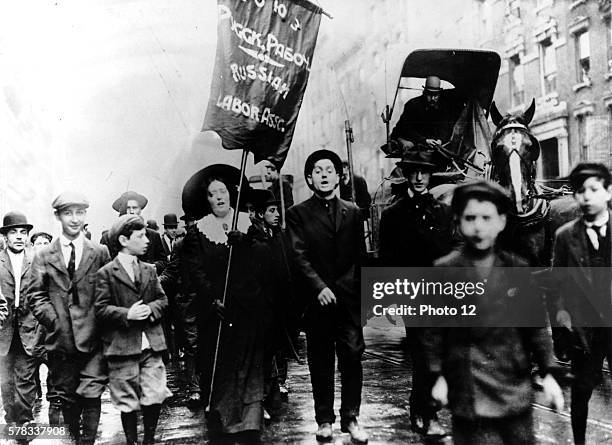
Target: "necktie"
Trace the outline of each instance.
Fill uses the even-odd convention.
[[[140,287],[141,277],[140,269],[137,258],[132,262],[133,269],[134,283],[137,288],[139,288]]]
[[[603,241],[605,234],[602,234],[602,230],[606,225],[592,225],[587,227],[587,234],[595,250],[599,250],[600,245]]]
[[[328,216],[333,226],[335,227],[335,217],[334,206],[333,206],[331,201],[328,201],[326,204]]]
[[[74,306],[79,304],[78,292],[75,283],[74,284],[75,266],[76,259],[75,252],[75,246],[71,241],[69,244],[71,251],[69,262],[67,267],[69,276],[71,281],[71,292]]]

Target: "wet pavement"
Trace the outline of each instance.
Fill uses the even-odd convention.
[[[370,444],[413,444],[434,443],[453,444],[450,436],[438,442],[424,442],[422,437],[410,431],[408,401],[411,387],[410,362],[402,348],[403,328],[400,321],[395,328],[385,318],[372,319],[365,331],[367,350],[364,356],[364,386],[360,422],[370,435]],[[304,359],[303,363],[290,362],[288,386],[291,392],[279,416],[267,424],[260,440],[265,444],[317,444],[314,435],[316,428],[308,369]],[[179,365],[171,365],[168,370],[170,387],[175,395],[164,405],[156,437],[159,444],[225,444],[231,442],[207,437],[203,410],[191,411],[185,405],[185,389]],[[597,388],[591,400],[587,444],[612,444],[612,412],[609,408],[612,391],[612,380],[607,373],[604,381],[608,383]],[[568,406],[562,413],[553,412],[536,403],[534,411],[537,441],[541,444],[572,444]],[[109,395],[106,391],[103,397],[102,414],[97,443],[111,445],[125,444],[119,413],[111,403]],[[36,402],[36,422],[47,423],[47,401]],[[334,444],[351,443],[348,434],[342,434],[337,422],[334,426]],[[69,443],[68,441],[36,439],[30,443],[34,445],[48,445]],[[450,430],[450,414],[444,409],[440,416],[441,424]],[[300,356],[306,356],[302,337]],[[0,438],[0,445],[13,442]],[[339,392],[336,396],[336,409],[339,409]],[[566,387],[566,404],[569,404],[569,392]]]

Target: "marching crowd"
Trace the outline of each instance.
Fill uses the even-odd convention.
[[[62,232],[54,239],[46,233],[31,234],[33,227],[22,212],[7,212],[0,230],[7,245],[0,253],[0,387],[6,423],[26,424],[33,420],[32,407],[39,392],[38,369],[43,362],[48,368],[49,424],[66,424],[76,444],[94,444],[100,419],[102,394],[107,388],[120,416],[127,444],[138,443],[138,411],[143,415],[144,444],[153,444],[161,407],[171,393],[167,386],[166,363],[181,350],[190,408],[206,408],[208,433],[235,437],[237,442],[253,443],[262,429],[265,416],[277,408],[298,333],[305,331],[318,441],[333,441],[336,358],[341,384],[340,427],[356,443],[367,443],[368,435],[358,421],[363,380],[361,358],[365,349],[360,292],[360,267],[366,265],[363,226],[367,210],[337,196],[345,167],[336,153],[323,149],[312,152],[305,162],[304,177],[313,197],[287,208],[283,231],[278,189],[292,203],[291,191],[276,174],[270,190],[252,190],[235,167],[216,163],[201,170],[186,183],[183,194],[185,233],[177,237],[178,217],[165,215],[163,235],[147,227],[140,214],[148,199],[132,190],[121,195],[112,206],[120,215],[98,244],[90,240],[85,229],[89,200],[75,190],[62,193],[51,204]],[[535,444],[531,406],[533,369],[537,370],[544,397],[557,410],[564,404],[543,305],[531,279],[513,283],[504,270],[528,265],[498,242],[512,205],[501,186],[483,181],[457,186],[450,207],[434,199],[427,188],[434,169],[433,152],[425,146],[406,152],[399,164],[408,187],[381,215],[378,266],[434,266],[473,271],[479,279],[488,278],[491,285],[479,306],[495,320],[512,310],[518,298],[528,298],[534,315],[543,323],[532,327],[406,328],[413,369],[410,414],[411,428],[427,437],[440,437],[447,434],[437,420],[438,408],[448,404],[453,417],[452,433],[455,444]],[[575,444],[585,443],[588,402],[601,371],[603,359],[611,356],[610,329],[605,323],[610,304],[610,171],[601,164],[578,164],[569,177],[583,214],[557,231],[552,271],[559,285],[548,293],[558,304],[554,318],[577,338],[572,364],[571,418]],[[605,272],[583,277],[594,266]],[[508,301],[509,287],[518,296]],[[235,206],[239,192],[244,205]]]

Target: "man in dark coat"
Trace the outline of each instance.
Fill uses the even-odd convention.
[[[6,320],[0,328],[0,388],[7,423],[15,422],[21,424],[33,420],[32,406],[36,397],[36,374],[38,369],[35,351],[40,342],[41,331],[38,322],[31,312],[28,303],[26,290],[29,285],[29,270],[33,254],[26,247],[29,231],[33,228],[21,212],[9,212],[4,217],[0,233],[6,237],[7,247],[0,252],[0,284],[1,292],[7,299],[9,312]]]
[[[448,253],[452,247],[452,220],[449,207],[435,199],[428,191],[429,182],[435,167],[430,149],[409,151],[397,165],[401,168],[408,185],[407,194],[383,211],[380,222],[379,257],[382,265],[389,267],[431,267],[436,259]],[[444,430],[438,422],[435,408],[430,396],[431,388],[434,382],[428,375],[426,367],[423,346],[419,340],[421,331],[419,328],[406,328],[406,338],[413,364],[412,387],[410,398],[410,416],[412,428],[428,436],[439,436],[444,434]],[[409,317],[403,317],[406,325]]]
[[[611,283],[612,277],[610,271],[612,252],[612,220],[609,209],[609,203],[612,198],[612,180],[609,170],[603,164],[583,163],[577,165],[570,174],[570,182],[574,191],[574,196],[581,208],[583,215],[560,227],[556,233],[553,252],[553,276],[557,285],[550,291],[550,296],[558,305],[557,323],[571,331],[575,342],[572,354],[572,372],[574,376],[571,392],[571,419],[575,444],[585,444],[589,402],[593,389],[601,380],[603,360],[607,358],[609,367],[612,359],[612,341],[610,330],[612,324]]]
[[[436,76],[427,76],[422,95],[410,100],[405,104],[403,112],[390,135],[391,140],[398,144],[405,150],[410,149],[419,144],[434,148],[449,141],[452,135],[453,128],[463,108],[463,103],[450,92],[443,90],[440,85],[440,78]]]
[[[316,435],[318,440],[329,441],[333,438],[332,425],[336,419],[333,408],[334,393],[335,353],[338,357],[342,388],[340,413],[342,431],[349,432],[354,442],[367,443],[368,435],[357,423],[361,401],[362,377],[361,359],[365,346],[361,324],[360,291],[360,266],[364,249],[363,227],[359,209],[356,205],[337,198],[334,193],[339,184],[342,167],[340,158],[334,152],[322,149],[314,152],[306,160],[304,173],[307,184],[314,192],[314,196],[304,202],[294,206],[287,211],[287,222],[296,273],[296,287],[301,289],[307,306],[305,317],[308,357],[315,407],[315,416],[319,427]]]
[[[200,380],[196,367],[196,356],[198,344],[198,335],[197,320],[198,310],[197,297],[193,291],[192,276],[185,264],[184,238],[180,238],[175,244],[168,264],[160,277],[160,282],[169,300],[174,300],[176,304],[176,312],[173,318],[175,325],[175,333],[180,333],[184,354],[185,372],[188,388],[188,399],[187,403],[190,408],[195,408],[201,405]],[[185,221],[186,230],[193,234],[197,234],[197,220],[192,217],[186,215],[180,218]]]
[[[144,255],[139,256],[139,260],[154,264],[156,268],[156,272],[160,275],[167,262],[159,233],[153,229],[147,228],[147,237],[150,241],[148,249]],[[134,191],[127,191],[114,201],[112,206],[115,211],[119,212],[119,216],[126,214],[134,214],[140,216],[142,211],[148,203],[148,199],[144,196]],[[112,258],[116,256],[118,252],[109,240],[109,233],[105,230],[99,243],[107,246]]]
[[[45,346],[47,350],[49,371],[47,397],[50,403],[49,412],[49,424],[60,424],[60,413],[73,436],[79,444],[94,444],[99,421],[101,405],[100,398],[108,381],[105,361],[102,356],[100,336],[94,313],[94,277],[97,270],[111,260],[106,247],[92,242],[84,236],[82,229],[89,204],[86,198],[78,192],[66,192],[59,195],[52,203],[56,216],[62,227],[62,233],[53,243],[35,256],[31,268],[31,286],[28,291],[32,313],[46,329]],[[83,430],[80,435],[81,417]]]
[[[371,197],[369,193],[366,180],[361,176],[355,174],[353,175],[355,190],[355,203],[361,210],[365,219],[369,214],[371,201]],[[342,164],[343,168],[341,181],[339,186],[340,192],[340,198],[347,201],[352,201],[352,184],[350,180],[350,175],[348,161],[343,161]]]

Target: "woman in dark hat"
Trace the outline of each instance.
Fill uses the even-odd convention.
[[[189,231],[184,239],[185,261],[191,280],[192,292],[195,296],[199,330],[199,351],[198,358],[201,380],[202,401],[206,403],[210,398],[208,422],[210,431],[226,434],[245,434],[256,433],[261,429],[263,421],[263,351],[262,322],[259,313],[261,305],[260,279],[257,275],[259,265],[266,261],[246,235],[250,222],[247,214],[239,213],[237,231],[230,231],[241,173],[233,167],[216,163],[196,173],[186,184],[183,191],[183,209],[187,215],[204,216],[198,225],[199,231]],[[225,304],[221,304],[231,243],[233,247]],[[216,363],[214,359],[220,321],[221,332]],[[210,393],[214,368],[214,384]],[[246,194],[242,194],[241,201],[245,202]]]

